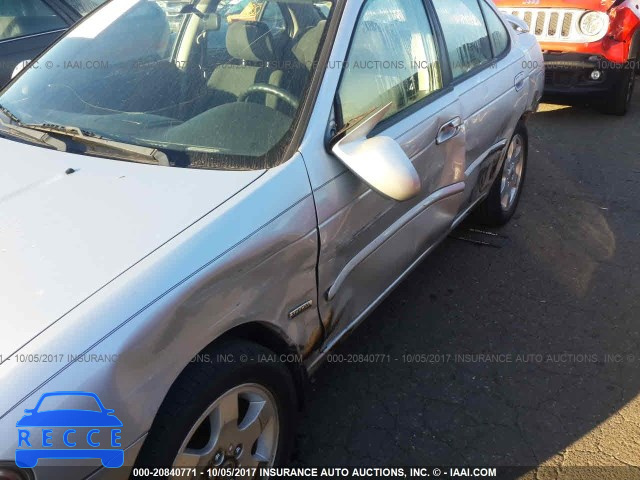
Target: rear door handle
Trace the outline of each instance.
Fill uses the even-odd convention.
[[[440,145],[450,140],[456,136],[460,131],[462,127],[462,122],[459,116],[446,123],[440,127],[438,134],[436,138],[436,144]]]

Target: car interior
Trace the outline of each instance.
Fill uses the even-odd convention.
[[[59,123],[79,125],[98,133],[105,132],[130,136],[135,125],[135,138],[165,142],[174,145],[193,145],[257,156],[262,155],[277,143],[289,129],[310,78],[310,74],[327,22],[324,11],[310,0],[251,1],[240,14],[226,15],[224,2],[213,0],[184,5],[180,30],[173,32],[165,10],[155,2],[140,2],[132,13],[123,17],[89,42],[80,32],[66,39],[66,52],[59,58],[109,58],[108,68],[73,72],[52,70],[42,81],[47,83],[40,94],[46,97],[47,111],[61,113]],[[250,128],[239,129],[239,122],[247,123],[247,116],[252,119]],[[150,32],[141,39],[140,31]],[[217,132],[212,146],[212,131]],[[33,88],[34,96],[40,89]]]

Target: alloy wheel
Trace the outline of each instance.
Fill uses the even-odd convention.
[[[524,166],[524,140],[521,134],[517,133],[512,139],[507,151],[501,182],[500,193],[500,201],[503,211],[508,212],[512,207],[518,196],[519,190],[521,186]]]
[[[173,467],[195,467],[198,473],[192,478],[199,478],[200,474],[208,469],[248,469],[272,466],[275,461],[280,428],[275,399],[267,389],[257,384],[243,384],[228,391],[213,402],[196,422],[185,438],[173,463]],[[205,478],[219,478],[209,475],[205,472]],[[236,478],[253,478],[251,475]]]

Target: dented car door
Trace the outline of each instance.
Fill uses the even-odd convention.
[[[464,179],[465,134],[461,122],[461,109],[458,99],[447,87],[449,81],[446,69],[442,67],[441,44],[429,12],[420,0],[400,1],[367,0],[360,13],[355,5],[347,5],[343,22],[355,22],[353,40],[343,33],[336,45],[350,45],[342,73],[330,68],[326,79],[333,87],[333,95],[337,92],[335,107],[336,126],[328,141],[329,147],[305,145],[302,150],[310,175],[317,207],[321,248],[319,256],[319,310],[326,329],[326,350],[375,307],[418,259],[448,231],[463,201]],[[399,202],[373,190],[340,163],[329,151],[336,129],[348,132],[383,105],[390,105],[386,115],[368,137],[383,136],[395,139],[411,160],[421,179],[420,193],[409,201]],[[315,117],[322,121],[322,106],[316,105]]]

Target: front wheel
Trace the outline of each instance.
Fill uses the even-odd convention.
[[[526,127],[523,123],[519,123],[508,145],[502,167],[487,197],[480,205],[477,212],[479,221],[490,226],[502,226],[509,222],[517,209],[525,179],[528,159],[528,133]]]
[[[235,478],[260,478],[260,468],[286,463],[292,446],[297,408],[296,391],[289,369],[281,362],[260,362],[259,358],[271,358],[273,353],[261,346],[248,341],[234,341],[215,348],[202,357],[209,360],[190,364],[171,389],[160,409],[136,463],[136,467],[149,468],[171,466],[179,470],[176,478],[201,478],[200,472],[205,472],[204,478],[218,478],[217,473],[232,471],[241,473]],[[184,476],[185,470],[191,474]]]
[[[603,100],[602,108],[604,113],[621,116],[625,116],[629,109],[633,95],[635,85],[636,75],[635,69],[631,63],[628,63],[619,73],[618,77],[612,87]]]

